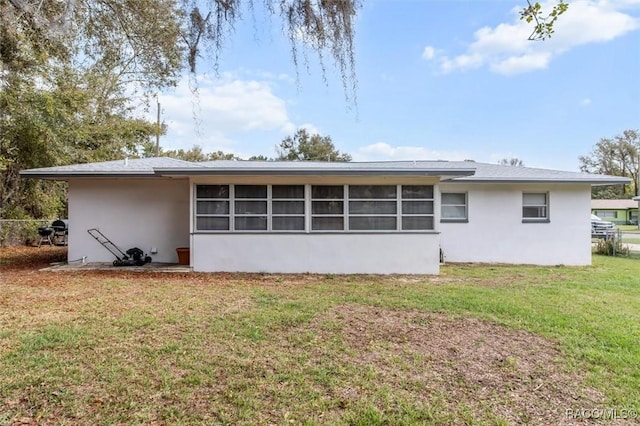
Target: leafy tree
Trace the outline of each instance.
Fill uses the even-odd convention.
[[[19,170],[27,168],[46,167],[65,164],[109,160],[135,155],[155,131],[155,126],[142,120],[130,118],[125,97],[103,95],[101,85],[97,84],[95,76],[81,75],[68,67],[50,68],[50,74],[46,80],[42,75],[37,83],[29,74],[9,73],[0,87],[0,177],[0,212],[3,217],[55,217],[64,210],[64,187],[50,182],[20,179]]]
[[[351,161],[352,157],[346,153],[342,153],[336,149],[330,137],[317,134],[311,135],[304,129],[300,128],[293,137],[287,137],[276,147],[278,154],[277,160],[300,161],[329,161],[346,162]]]
[[[514,157],[510,158],[504,158],[499,161],[500,166],[501,165],[514,166],[524,167],[524,163],[521,159]]]
[[[123,76],[147,86],[161,87],[175,81],[178,71],[185,66],[195,73],[198,58],[204,50],[214,54],[216,65],[225,42],[245,12],[254,13],[257,3],[253,0],[129,0],[0,0],[0,63],[13,69],[25,68],[33,64],[34,58],[74,59],[77,66],[87,69],[97,68]],[[339,70],[347,98],[354,99],[356,86],[354,53],[355,19],[361,4],[361,0],[263,0],[262,5],[267,15],[282,20],[281,27],[290,42],[293,62],[297,65],[300,59],[306,61],[308,50],[316,53],[324,73],[325,55],[329,55]],[[543,39],[551,37],[557,18],[566,11],[568,4],[559,0],[546,16],[539,2],[532,3],[527,0],[527,4],[521,12],[521,18],[534,26],[531,39]]]
[[[562,0],[560,0],[554,5],[549,13],[545,15],[539,2],[532,3],[528,0],[527,1],[528,6],[523,9],[520,13],[520,19],[535,25],[530,36],[529,35],[529,40],[544,40],[551,37],[555,31],[554,30],[554,26],[559,17],[568,10],[568,4]]]
[[[197,162],[219,160],[239,160],[239,158],[232,153],[226,153],[222,151],[218,151],[209,153],[205,153],[199,145],[195,145],[190,149],[185,151],[184,149],[172,150],[160,150],[160,156],[165,156],[193,162]]]
[[[273,160],[264,155],[255,155],[248,158],[249,161],[271,161]]]
[[[640,163],[640,133],[636,130],[625,130],[623,133],[612,138],[602,138],[594,147],[589,155],[579,157],[581,171],[585,172],[627,177],[631,178],[631,184],[617,187],[593,187],[593,198],[626,198],[639,195]]]

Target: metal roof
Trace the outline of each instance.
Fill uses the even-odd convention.
[[[156,168],[156,174],[173,176],[182,175],[405,175],[457,177],[473,175],[476,168],[472,163],[453,163],[445,161],[398,161],[376,162],[324,162],[302,161],[246,161],[223,160],[195,163],[185,168],[175,167],[162,167]]]
[[[111,177],[144,176],[155,176],[155,168],[160,167],[188,167],[196,163],[165,157],[154,157],[152,158],[132,159],[80,164],[22,170],[20,174],[25,177],[36,178],[43,178],[63,180],[70,177]]]
[[[476,172],[473,176],[463,177],[454,180],[458,182],[489,183],[580,183],[595,185],[625,184],[630,182],[629,178],[623,177],[574,172],[516,166],[503,165],[483,163],[472,163],[476,165]]]
[[[579,183],[595,185],[622,184],[628,183],[630,179],[621,177],[523,167],[461,161],[395,161],[373,162],[318,162],[296,161],[257,161],[227,160],[200,162],[191,162],[165,157],[122,160],[24,170],[20,174],[25,177],[64,180],[77,177],[144,177],[210,175],[393,175],[416,176],[441,176],[454,182],[479,183]]]

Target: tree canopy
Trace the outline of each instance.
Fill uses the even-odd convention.
[[[322,161],[345,162],[351,161],[352,157],[346,153],[341,153],[334,145],[330,136],[322,136],[318,134],[309,134],[306,129],[301,128],[292,136],[283,139],[277,147],[278,155],[277,160],[294,161]]]
[[[581,171],[585,172],[627,177],[631,178],[632,182],[628,185],[618,186],[594,187],[593,192],[593,198],[605,198],[609,199],[624,198],[640,195],[640,131],[629,129],[611,138],[603,138],[595,144],[591,152],[587,155],[579,157]]]
[[[355,102],[357,87],[354,49],[355,19],[362,5],[360,0],[120,0],[0,0],[0,213],[5,217],[50,216],[64,208],[64,186],[49,182],[21,181],[18,174],[20,169],[132,157],[154,155],[150,139],[157,132],[156,125],[133,116],[131,99],[140,99],[176,83],[185,70],[195,74],[201,56],[208,54],[218,63],[227,40],[240,20],[260,7],[274,20],[270,25],[281,27],[290,44],[293,64],[305,63],[311,54],[316,54],[324,74],[328,61],[338,69],[347,101]],[[328,136],[310,135],[305,131],[281,141],[279,155],[287,159],[349,161],[352,157],[336,150]],[[547,16],[538,3],[526,2],[521,18],[535,25],[533,34],[542,39],[551,36],[555,20],[567,7],[560,0]],[[204,154],[198,146],[188,150],[164,151],[167,155],[197,160],[235,157],[225,153]]]

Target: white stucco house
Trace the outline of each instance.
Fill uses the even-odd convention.
[[[152,255],[155,262],[177,263],[176,247],[190,248],[190,265],[194,271],[310,273],[377,273],[438,274],[441,252],[446,261],[550,265],[587,265],[591,263],[590,217],[591,186],[628,183],[628,178],[470,162],[420,161],[354,163],[222,161],[195,163],[167,158],[147,158],[24,170],[22,177],[63,180],[69,183],[69,259],[87,258],[88,262],[110,262],[115,258],[86,232],[96,227],[121,248],[138,247]]]

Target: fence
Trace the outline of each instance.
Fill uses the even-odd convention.
[[[44,226],[48,226],[52,223],[52,219],[32,220],[24,220],[0,219],[0,246],[30,245],[39,240],[38,228]]]

